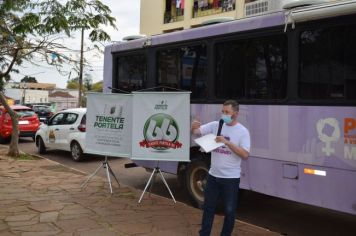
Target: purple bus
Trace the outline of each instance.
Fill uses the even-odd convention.
[[[131,91],[162,86],[191,91],[191,118],[199,118],[203,123],[220,119],[222,101],[235,98],[240,104],[239,121],[251,131],[251,152],[248,160],[242,163],[241,188],[299,202],[336,210],[356,215],[356,36],[356,2],[343,2],[305,7],[186,30],[113,44],[105,48],[104,71],[104,93],[119,90]],[[179,180],[188,190],[195,204],[200,207],[203,202],[203,192],[210,161],[209,155],[199,151],[192,140],[190,162],[168,162],[160,164],[161,169],[167,172],[177,174]],[[155,163],[139,163],[146,168],[153,167]]]

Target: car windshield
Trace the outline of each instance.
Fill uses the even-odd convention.
[[[33,107],[33,109],[37,112],[43,112],[41,111],[50,112],[51,111],[50,107],[44,106],[41,106],[37,107]]]
[[[15,109],[14,111],[16,112],[19,117],[29,117],[35,115],[35,112],[31,110],[27,109]]]

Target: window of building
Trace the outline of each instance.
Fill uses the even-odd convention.
[[[235,10],[236,0],[194,0],[193,9],[193,18],[200,17],[214,14],[218,14],[229,11],[233,11]]]
[[[118,65],[117,78],[118,83],[117,84],[117,88],[129,92],[142,89],[144,88],[146,82],[147,72],[147,64],[146,57],[142,54],[134,54],[136,55],[123,56],[119,57],[117,61]]]
[[[184,20],[184,4],[185,0],[166,0],[165,3],[164,22],[165,24]]]
[[[190,91],[192,92],[191,97],[194,98],[206,98],[207,94],[207,68],[206,57],[207,53],[205,45],[198,45],[196,46],[185,46],[177,48],[159,51],[157,56],[158,66],[158,85]]]
[[[300,35],[300,53],[299,76],[299,97],[306,99],[356,99],[356,47],[355,43],[356,37],[356,25],[350,25],[303,31]]]
[[[236,40],[217,44],[215,54],[216,52],[216,97],[221,98],[252,99],[282,99],[286,97],[287,75],[287,52],[286,39],[284,35],[276,35],[260,38],[252,39]]]

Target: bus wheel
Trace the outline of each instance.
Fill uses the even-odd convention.
[[[208,165],[205,161],[196,159],[197,160],[192,160],[192,161],[188,166],[186,178],[187,177],[186,185],[187,183],[187,188],[193,203],[196,207],[201,208],[202,208],[204,201],[204,190],[206,185],[208,174],[208,169],[209,169]]]

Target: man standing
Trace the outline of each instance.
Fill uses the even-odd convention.
[[[224,122],[220,135],[216,137],[216,142],[223,142],[223,146],[212,151],[211,156],[211,166],[206,187],[204,191],[204,203],[203,210],[202,227],[200,231],[200,236],[206,236],[210,235],[214,218],[216,205],[221,196],[224,203],[224,211],[225,215],[223,227],[221,233],[222,236],[226,236],[231,235],[234,227],[240,179],[241,165],[241,159],[246,160],[248,159],[250,148],[250,135],[248,129],[238,122],[237,118],[239,110],[239,104],[234,100],[227,100],[223,105],[221,118]],[[215,121],[202,125],[197,121],[193,121],[192,126],[192,132],[195,134],[205,135],[210,133],[217,134],[219,127],[219,122]]]

